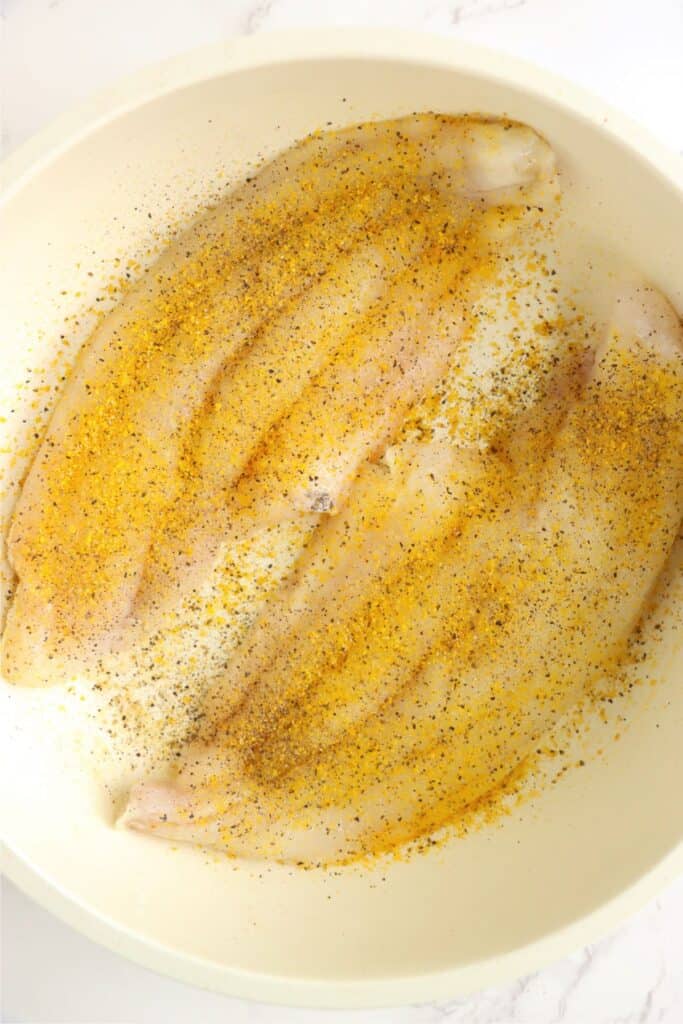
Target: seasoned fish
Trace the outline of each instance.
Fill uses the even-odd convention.
[[[554,723],[591,681],[621,655],[675,539],[683,512],[683,332],[673,311],[656,291],[636,284],[620,297],[610,334],[598,355],[586,386],[559,429],[530,502],[526,480],[512,481],[516,499],[481,526],[470,525],[435,564],[419,594],[428,604],[412,603],[411,614],[430,630],[430,641],[399,695],[364,725],[316,758],[292,769],[279,783],[220,775],[217,756],[187,764],[177,784],[146,784],[134,789],[124,821],[131,827],[174,838],[215,845],[238,855],[310,862],[333,862],[387,849],[446,825],[507,777],[549,725]],[[432,629],[434,602],[439,602],[441,630]]]
[[[186,474],[196,468],[186,452],[196,419],[226,383],[245,345],[281,315],[293,315],[289,305],[389,221],[405,216],[419,220],[424,203],[510,203],[524,189],[530,202],[536,185],[553,175],[552,151],[530,128],[505,122],[422,115],[314,136],[274,160],[180,238],[100,325],[82,350],[23,487],[12,520],[7,551],[18,580],[3,641],[3,670],[14,681],[37,684],[95,667],[101,655],[138,637],[127,629],[138,613],[135,604],[139,591],[142,610],[150,604],[144,572],[157,555],[152,538],[168,531],[169,509],[184,508]],[[211,444],[211,425],[203,443]]]

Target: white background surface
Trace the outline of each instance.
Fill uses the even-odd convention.
[[[66,107],[127,72],[190,47],[216,41],[228,35],[291,27],[352,24],[399,25],[441,32],[496,47],[527,58],[578,81],[649,127],[666,144],[683,154],[683,0],[364,0],[0,0],[0,125],[2,150],[9,152]],[[3,883],[1,913],[2,935],[1,1014],[4,1021],[76,1024],[215,1024],[313,1024],[425,1024],[444,1020],[465,1024],[624,1024],[683,1021],[683,879],[617,933],[520,982],[451,1003],[384,1011],[331,1013],[278,1009],[226,999],[161,978],[97,947],[51,917],[7,883]]]

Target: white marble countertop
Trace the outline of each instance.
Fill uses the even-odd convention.
[[[449,0],[114,0],[0,0],[0,144],[6,154],[74,101],[147,63],[230,35],[301,26],[396,25],[440,32],[496,47],[527,58],[578,81],[650,128],[666,144],[683,154],[683,123],[679,103],[683,92],[683,0]],[[427,1024],[445,1020],[460,1024],[623,1024],[683,1021],[683,883],[682,879],[616,933],[539,972],[513,984],[456,1001],[395,1010],[342,1013],[279,1009],[227,999],[156,976],[90,943],[32,903],[7,882],[2,883],[1,928],[0,1020],[52,1024],[179,1024],[186,1021],[267,1024]]]

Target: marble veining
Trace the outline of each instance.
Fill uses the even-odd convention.
[[[249,35],[256,33],[266,27],[266,23],[275,5],[276,0],[262,0],[262,2],[256,3],[245,11],[244,22],[244,34]]]
[[[440,32],[496,47],[533,60],[582,83],[645,124],[666,144],[683,153],[683,122],[680,116],[683,74],[679,48],[683,34],[682,0],[652,0],[648,5],[619,0],[461,0],[122,0],[98,5],[89,0],[0,0],[0,151],[7,153],[69,105],[139,66],[230,35],[304,26],[392,25]],[[679,1024],[683,1019],[683,878],[613,934],[525,978],[466,998],[399,1009],[342,1013],[278,1009],[201,992],[145,971],[83,939],[4,882],[1,913],[4,937],[0,1017],[7,1021],[156,1024],[200,1020],[205,1024],[437,1024]]]

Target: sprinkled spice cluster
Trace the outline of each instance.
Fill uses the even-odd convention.
[[[560,291],[552,248],[560,189],[551,148],[530,128],[501,120],[422,114],[313,135],[275,159],[193,224],[107,315],[84,345],[27,476],[12,519],[8,548],[17,583],[2,642],[3,672],[15,682],[66,680],[85,672],[101,687],[120,687],[121,722],[146,743],[173,740],[173,776],[134,787],[124,818],[131,827],[248,856],[311,864],[341,863],[397,849],[499,802],[540,752],[543,737],[597,680],[616,671],[677,535],[683,510],[683,334],[665,299],[641,282],[624,284],[608,324]],[[149,721],[141,712],[151,687],[158,698]]]

